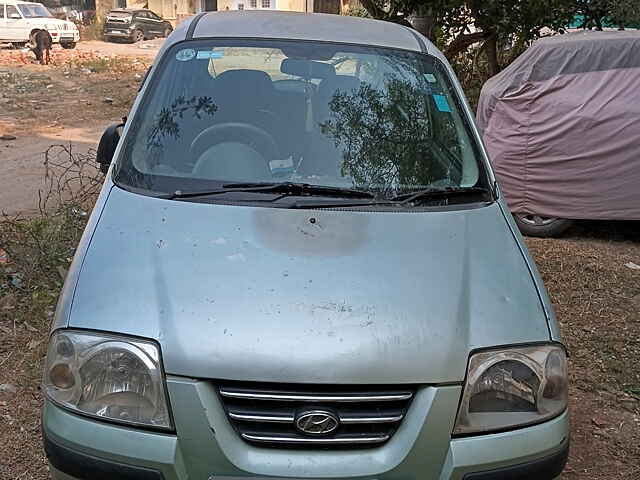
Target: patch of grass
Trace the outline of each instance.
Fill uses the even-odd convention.
[[[56,298],[58,289],[62,286],[62,273],[68,268],[76,246],[86,222],[86,213],[78,207],[71,205],[66,205],[54,213],[34,218],[22,219],[16,218],[12,219],[4,218],[0,223],[0,244],[7,253],[9,261],[4,267],[6,277],[4,282],[0,284],[1,291],[11,287],[19,298],[28,297],[28,301],[37,303],[42,296],[47,297],[52,289],[52,297]]]
[[[92,73],[113,73],[120,74],[145,71],[148,68],[149,64],[137,58],[122,56],[102,56],[92,55],[90,56],[81,56],[69,59],[68,63],[71,68],[88,71]]]
[[[640,398],[640,385],[636,385],[638,386],[632,386],[625,389],[624,388],[624,392],[634,396]]]

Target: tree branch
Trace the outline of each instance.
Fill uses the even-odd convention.
[[[360,0],[361,5],[365,8],[371,17],[378,19],[386,19],[388,13],[377,4],[375,0]]]
[[[446,49],[444,53],[447,58],[452,58],[462,52],[475,43],[482,41],[487,39],[489,35],[485,32],[476,32],[468,34],[461,34],[456,37],[449,45]]]

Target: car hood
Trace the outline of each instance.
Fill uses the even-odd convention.
[[[65,25],[70,29],[75,29],[76,27],[74,23],[69,21],[55,18],[48,17],[46,18],[31,18],[27,19],[31,25],[40,25],[48,28],[51,26],[55,26],[56,29],[64,29]]]
[[[166,373],[193,377],[259,381],[374,384],[387,383],[430,383],[463,381],[469,351],[482,347],[549,340],[549,332],[539,296],[521,251],[497,204],[466,210],[410,213],[331,210],[300,210],[220,205],[163,200],[130,193],[115,186],[109,195],[80,270],[69,321],[71,327],[111,331],[154,339],[160,342]]]

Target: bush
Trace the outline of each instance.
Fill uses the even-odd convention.
[[[94,204],[102,182],[102,176],[96,171],[93,152],[86,155],[76,155],[67,146],[57,145],[49,148],[45,154],[46,180],[47,188],[39,193],[40,214],[32,218],[1,216],[0,221],[0,297],[7,304],[0,307],[0,321],[6,315],[11,315],[18,323],[33,322],[39,328],[43,327],[39,322],[51,316],[59,292],[88,218],[88,213]]]

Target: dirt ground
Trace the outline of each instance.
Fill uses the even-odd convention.
[[[563,480],[640,480],[640,271],[625,265],[631,263],[640,265],[640,222],[584,222],[573,228],[562,239],[526,239],[552,298],[570,354],[572,443],[570,460],[563,476]],[[20,52],[0,49],[0,135],[15,135],[16,140],[0,140],[0,211],[33,213],[37,207],[37,190],[43,175],[43,153],[50,144],[71,142],[74,149],[84,151],[94,148],[103,128],[127,113],[143,73],[154,54],[158,44],[145,48],[127,45],[86,42],[73,52],[55,50],[56,65],[44,66],[22,63]],[[0,479],[43,480],[48,478],[47,466],[41,449],[39,411],[42,400],[39,384],[48,328],[57,294],[56,288],[45,294],[36,289],[27,303],[20,303],[16,294],[0,292]]]
[[[145,70],[155,58],[161,39],[134,44],[110,43],[96,41],[80,42],[76,50],[65,50],[55,46],[52,54],[53,64],[46,66],[35,64],[31,52],[0,47],[0,160],[0,212],[14,214],[18,212],[32,213],[38,210],[37,190],[41,188],[44,174],[43,153],[51,144],[71,145],[75,152],[84,153],[95,148],[104,128],[127,114]],[[2,135],[10,135],[15,140],[1,140]]]

